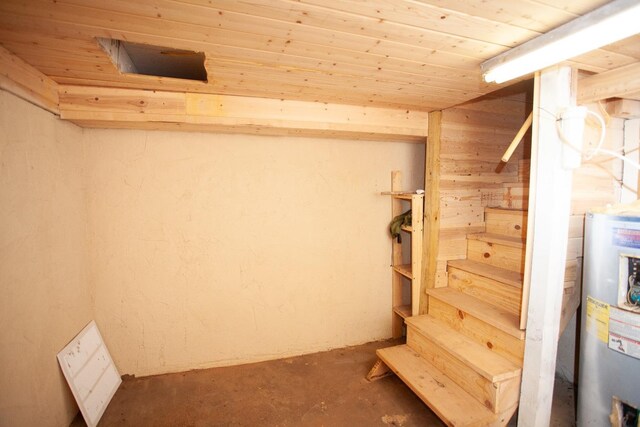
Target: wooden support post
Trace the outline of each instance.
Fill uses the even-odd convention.
[[[392,326],[392,337],[397,338],[402,337],[403,333],[404,319],[394,313],[394,308],[403,304],[402,294],[403,280],[403,276],[392,268],[392,302],[391,306]],[[402,244],[398,243],[397,239],[393,239],[392,246],[392,266],[401,265],[403,260],[402,249]],[[392,171],[391,176],[391,192],[397,192],[401,191],[402,181],[402,175],[400,171]],[[391,213],[391,219],[402,213],[402,207],[401,200],[391,197],[392,206]]]
[[[422,286],[422,271],[423,229],[423,210],[424,200],[422,195],[411,195],[412,222],[411,226],[413,231],[411,234],[411,269],[413,277],[411,281],[411,315],[414,316],[420,314],[420,300],[424,290]]]
[[[569,226],[572,179],[572,171],[562,168],[562,143],[556,131],[556,116],[560,110],[575,104],[575,73],[568,67],[556,67],[536,75],[534,101],[534,122],[532,146],[527,245],[528,260],[526,264],[523,288],[523,306],[527,307],[526,340],[519,414],[519,426],[549,426],[554,383],[558,336],[563,296],[563,290]]]
[[[439,246],[440,216],[440,155],[442,111],[429,112],[428,138],[426,144],[425,179],[424,223],[422,259],[422,281],[420,293],[420,314],[426,314],[428,309],[428,297],[425,290],[434,287],[436,281],[437,261]]]

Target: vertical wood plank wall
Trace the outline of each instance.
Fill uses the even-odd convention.
[[[425,275],[426,287],[446,287],[446,261],[466,258],[466,234],[484,231],[484,208],[509,205],[514,208],[526,208],[527,190],[514,196],[513,204],[505,203],[507,183],[520,182],[528,185],[529,175],[530,131],[526,135],[521,144],[507,164],[501,164],[500,158],[531,110],[531,99],[527,93],[523,92],[514,95],[485,99],[442,111],[440,131],[439,233],[435,282]],[[574,172],[568,260],[575,267],[568,269],[567,281],[575,281],[579,274],[576,265],[581,262],[584,215],[589,208],[620,201],[622,170],[621,161],[601,155],[587,161]],[[607,131],[603,148],[613,149],[623,146],[623,119],[605,116]],[[588,119],[585,128],[585,149],[596,147],[599,135],[599,127],[594,120]],[[588,106],[592,111],[603,114],[596,104]]]
[[[518,182],[518,170],[519,160],[523,159],[530,143],[529,132],[508,163],[504,164],[500,160],[504,152],[524,122],[531,108],[531,100],[525,89],[521,92],[504,96],[497,94],[442,112],[440,159],[440,224],[436,274],[434,279],[425,278],[427,287],[446,287],[446,261],[454,259],[464,259],[466,255],[466,234],[484,231],[484,207],[499,207],[503,197],[504,183]]]
[[[622,161],[605,154],[596,156],[589,160],[583,160],[582,165],[573,172],[573,180],[571,214],[571,227],[569,231],[569,248],[568,259],[582,257],[582,243],[584,220],[585,213],[591,208],[610,204],[619,203],[622,189],[622,174],[623,168]],[[622,147],[624,143],[624,119],[609,117],[599,109],[597,105],[591,104],[588,109],[604,116],[607,126],[603,148],[613,150]],[[594,149],[601,135],[599,125],[588,117],[585,128],[584,145],[585,150]],[[525,159],[520,162],[520,181],[529,184],[529,161]]]
[[[581,166],[573,172],[573,182],[569,236],[567,255],[567,264],[573,261],[576,266],[575,274],[570,275],[569,268],[565,280],[565,286],[570,285],[576,286],[565,288],[565,299],[563,303],[560,331],[564,330],[580,303],[581,291],[584,224],[585,212],[591,208],[620,202],[622,187],[622,176],[623,166],[622,161],[607,155],[599,155],[589,160],[584,160]],[[624,119],[609,117],[596,104],[588,105],[590,110],[604,116],[607,127],[603,148],[614,150],[623,146],[624,142]],[[600,137],[600,127],[597,122],[588,116],[585,127],[585,149],[594,149]]]
[[[581,166],[574,171],[571,200],[570,223],[567,253],[567,267],[565,275],[565,297],[563,301],[560,329],[562,333],[579,305],[581,292],[584,219],[586,211],[594,207],[618,203],[621,197],[622,169],[622,161],[607,155],[598,155],[589,160],[583,160]],[[604,117],[607,126],[605,139],[602,147],[611,150],[622,147],[624,143],[624,119],[610,117],[595,104],[590,104],[588,108]],[[600,126],[593,118],[588,116],[585,127],[583,150],[589,150],[595,148],[600,137]],[[529,183],[529,159],[520,160],[519,179],[527,188]],[[515,208],[527,208],[528,191],[526,189],[523,193],[508,200],[511,206]],[[526,316],[522,316],[521,327],[525,328]]]

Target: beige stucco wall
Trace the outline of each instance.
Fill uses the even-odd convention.
[[[88,151],[91,275],[95,288],[96,318],[120,372],[141,375],[263,360],[360,343],[390,336],[390,239],[386,234],[391,202],[379,192],[389,189],[391,169],[404,170],[407,187],[422,186],[424,154],[423,145],[296,138],[86,129],[85,136]]]
[[[81,129],[0,90],[0,349],[0,426],[66,426],[78,410],[56,362],[56,353],[94,317],[121,373],[142,375],[276,358],[380,339],[390,336],[390,240],[386,232],[391,203],[378,192],[388,190],[391,169],[404,170],[407,188],[422,187],[424,148],[420,145],[410,144],[187,133],[95,130]]]
[[[67,426],[77,409],[57,363],[56,354],[91,318],[92,306],[88,285],[87,205],[81,128],[62,122],[55,116],[0,90],[0,426]]]

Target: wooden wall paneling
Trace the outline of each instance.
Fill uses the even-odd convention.
[[[251,2],[195,0],[153,0],[96,2],[92,0],[7,0],[0,3],[0,41],[5,41],[17,55],[60,83],[162,90],[170,90],[317,101],[429,111],[442,109],[468,101],[497,88],[482,81],[478,66],[480,62],[578,15],[556,6],[526,3],[537,18],[526,18],[520,4],[498,0],[482,7],[445,0],[429,2],[401,1],[395,3],[339,2],[332,0],[256,0]],[[136,42],[205,52],[210,78],[206,85],[160,79],[141,79],[117,72],[97,46],[94,37],[112,37]],[[573,60],[580,68],[597,72],[625,66],[637,61],[639,54],[632,44],[619,43],[613,47],[587,54]],[[597,5],[596,0],[591,0],[586,4]],[[569,1],[560,4],[575,7]]]
[[[417,57],[429,56],[430,62],[442,66],[469,68],[468,58],[475,58],[479,61],[503,50],[498,46],[494,51],[487,51],[487,44],[434,32],[433,44],[427,43],[424,47],[378,39],[316,27],[310,30],[301,25],[291,24],[244,15],[240,23],[241,27],[227,27],[232,23],[233,15],[225,12],[221,18],[217,10],[208,8],[197,8],[185,19],[181,21],[157,17],[157,11],[152,16],[120,12],[117,8],[123,5],[135,5],[141,2],[110,2],[109,8],[86,7],[59,1],[51,8],[51,3],[38,0],[22,3],[6,0],[0,8],[8,13],[25,15],[45,20],[53,20],[73,26],[108,30],[115,36],[119,34],[129,40],[135,40],[136,34],[154,35],[160,37],[170,34],[172,38],[216,44],[225,39],[225,44],[264,50],[287,49],[294,43],[302,43],[317,47],[324,46],[330,50],[335,46],[357,52],[366,51],[375,55],[383,55],[412,60]],[[447,46],[465,46],[466,51],[462,53],[451,53]],[[212,24],[211,19],[220,19],[220,26]],[[82,25],[78,25],[78,16],[82,16]],[[170,14],[170,10],[163,8],[163,13]]]
[[[489,130],[492,134],[497,130],[501,129],[506,133],[510,133],[509,143],[514,136],[513,129],[518,130],[521,126],[523,121],[517,116],[512,113],[501,113],[493,111],[487,111],[475,109],[450,108],[445,111],[446,126],[456,126],[469,129],[470,128],[476,131],[481,130]]]
[[[616,97],[623,98],[628,95],[640,92],[640,62],[635,62],[628,65],[581,79],[578,84],[578,104],[584,104],[597,101],[608,98]]]
[[[596,73],[599,73],[630,65],[638,61],[638,60],[634,57],[603,49],[598,49],[583,54],[579,56],[572,58],[571,61],[567,61],[566,65],[571,66],[577,69],[584,70]]]
[[[497,94],[444,111],[442,112],[440,163],[440,235],[435,287],[446,286],[446,261],[467,258],[466,235],[472,233],[484,232],[484,208],[490,206],[499,206],[502,200],[504,191],[503,184],[518,181],[519,161],[524,156],[525,146],[518,147],[509,163],[501,163],[501,156],[526,117],[527,110],[526,85],[523,92],[501,96]]]
[[[619,41],[608,46],[607,48],[615,51],[635,58],[640,60],[640,36],[636,35]]]
[[[339,92],[338,82],[342,85],[346,85],[350,91],[384,95],[385,99],[405,99],[407,103],[417,104],[422,103],[457,103],[472,97],[481,96],[480,92],[422,85],[415,82],[406,82],[390,81],[368,77],[343,75],[337,80],[338,74],[329,75],[311,70],[277,68],[273,69],[245,63],[241,68],[231,70],[214,66],[209,72],[209,78],[218,84],[235,81],[238,85],[243,82],[254,84],[256,81],[269,82],[278,88],[278,78],[286,78],[286,84],[296,84],[302,87],[312,81],[318,87],[322,87],[333,92]]]
[[[19,58],[2,46],[0,46],[0,88],[12,93],[55,114],[59,114],[58,103],[58,85],[54,81]]]
[[[8,31],[28,34],[42,29],[41,22],[45,24],[52,37],[72,39],[92,40],[96,36],[117,38],[122,35],[141,43],[160,45],[180,49],[191,49],[205,52],[217,58],[235,59],[239,61],[273,61],[294,66],[299,58],[320,61],[337,71],[348,72],[342,66],[358,66],[369,67],[372,72],[390,70],[412,73],[417,77],[421,75],[448,78],[453,82],[464,80],[474,81],[486,88],[487,84],[483,83],[481,77],[472,75],[466,70],[448,68],[426,63],[426,61],[406,60],[368,53],[364,51],[351,51],[334,46],[331,50],[322,50],[297,41],[292,41],[284,46],[274,46],[274,40],[265,39],[265,46],[271,47],[271,50],[263,50],[255,42],[252,47],[246,47],[237,43],[228,45],[220,44],[220,40],[209,43],[196,40],[186,40],[174,38],[160,37],[155,35],[117,32],[111,33],[98,27],[85,27],[80,25],[41,18],[36,20],[28,16],[7,14],[0,16],[0,25]]]
[[[401,66],[401,63],[391,61],[382,63],[378,67],[361,63],[354,63],[322,61],[313,58],[279,54],[271,54],[263,52],[256,52],[249,64],[246,58],[227,56],[221,56],[210,51],[204,66],[214,75],[217,69],[240,70],[247,64],[254,68],[262,67],[276,71],[287,72],[300,71],[304,70],[326,76],[339,76],[360,77],[391,82],[411,83],[419,86],[429,86],[442,90],[448,88],[455,84],[454,90],[459,91],[482,92],[487,89],[487,84],[475,77],[452,69],[445,69],[431,66],[426,69],[418,70]]]
[[[96,52],[100,50],[93,38],[71,37],[56,36],[50,32],[45,28],[40,28],[40,30],[32,30],[26,31],[26,29],[20,30],[14,26],[10,27],[0,26],[0,38],[3,44],[8,43],[14,43],[37,48],[59,50],[69,54],[76,53],[83,53]]]
[[[46,58],[42,55],[38,53],[37,49],[31,49],[29,52],[19,55],[24,61],[37,68],[42,67],[56,68],[60,70],[73,69],[78,71],[99,72],[97,73],[119,74],[118,70],[108,58],[92,58],[80,57],[72,55],[59,56],[49,53]]]
[[[437,256],[439,249],[440,215],[440,190],[439,186],[440,178],[441,123],[443,114],[440,110],[429,113],[429,120],[428,135],[426,143],[425,168],[425,194],[423,246],[422,261],[422,288],[420,292],[420,304],[419,313],[425,315],[428,311],[428,298],[425,291],[435,286],[438,263]]]
[[[295,22],[299,21],[308,25],[318,26],[335,25],[337,30],[354,33],[362,33],[370,36],[387,38],[402,41],[405,34],[413,29],[422,33],[450,33],[452,27],[457,28],[457,34],[461,37],[472,39],[503,46],[513,46],[540,34],[525,28],[504,23],[482,19],[449,9],[443,14],[442,10],[426,3],[412,2],[379,3],[363,2],[337,2],[330,0],[303,0],[299,2],[288,1],[278,2],[280,9],[278,14],[274,13],[273,1],[264,0],[254,2],[269,7],[260,11],[261,15],[276,19],[290,19]],[[227,0],[215,5],[227,10],[239,7],[238,2]],[[181,0],[181,1],[206,5],[208,0]],[[335,17],[329,25],[323,21],[327,16]],[[243,8],[242,13],[251,13],[253,9]],[[294,6],[297,13],[290,13]],[[291,17],[287,18],[287,11]],[[394,30],[399,31],[398,35]]]
[[[314,67],[303,67],[297,64],[289,65],[280,63],[276,64],[264,61],[251,63],[247,61],[229,60],[222,60],[213,57],[206,64],[210,74],[220,78],[230,73],[235,73],[239,72],[243,75],[249,77],[257,77],[262,73],[267,76],[272,76],[277,74],[286,73],[290,79],[316,77],[319,82],[327,82],[334,86],[338,83],[341,84],[362,86],[370,84],[374,87],[384,88],[385,85],[398,84],[397,90],[413,89],[425,91],[429,88],[434,91],[434,98],[450,96],[458,99],[461,94],[466,96],[471,95],[479,96],[483,94],[479,89],[483,86],[474,81],[462,80],[459,86],[452,87],[452,80],[443,78],[426,80],[424,76],[417,77],[413,74],[392,72],[387,72],[382,69],[378,70],[362,70],[362,67],[351,67],[343,72],[339,70],[334,70],[323,72]]]
[[[574,182],[571,200],[571,214],[576,215],[584,215],[589,208],[603,206],[609,203],[616,203],[620,202],[623,165],[621,161],[606,154],[596,156],[589,160],[583,159],[582,165],[572,173]],[[624,142],[624,120],[612,117],[607,119],[606,137],[603,145],[604,149],[615,150],[621,148]],[[585,128],[585,150],[594,148],[600,137],[600,129],[587,121]],[[603,114],[599,107],[594,104],[588,107],[593,111]],[[581,85],[578,81],[578,91]]]
[[[95,50],[88,50],[80,48],[74,43],[65,43],[55,39],[53,45],[44,45],[34,41],[30,43],[10,41],[0,35],[0,39],[5,47],[12,52],[20,52],[20,57],[27,62],[33,65],[46,64],[48,58],[60,60],[69,59],[83,61],[90,61],[99,64],[111,64],[111,62],[102,52]]]
[[[128,32],[120,32],[94,27],[88,27],[67,22],[57,22],[40,18],[46,27],[51,29],[57,36],[69,36],[81,33],[83,37],[95,36],[116,37],[131,39],[144,43],[167,45],[171,47],[201,50],[213,55],[226,54],[233,52],[236,56],[238,49],[243,50],[244,58],[252,58],[258,54],[264,54],[254,42],[253,47],[240,45],[226,46],[200,41],[186,41],[178,39],[165,39],[158,36]],[[288,76],[285,69],[275,78],[265,79],[269,84],[260,81],[256,82],[249,78],[229,81],[225,88],[214,78],[213,85],[202,87],[209,92],[229,93],[253,96],[266,96],[290,98],[290,94],[297,94],[297,99],[311,100],[324,99],[329,95],[337,96],[345,92],[342,87],[328,87],[309,94],[315,87],[313,83],[315,76],[311,76],[306,83],[295,90],[291,90],[278,82],[287,82]],[[411,60],[399,60],[395,58],[337,48],[327,51],[295,41],[276,51],[281,55],[284,51],[295,62],[295,57],[300,55],[322,61],[338,64],[342,63],[363,64],[382,70],[392,68],[400,69],[413,68],[416,73],[424,72],[428,74],[439,67],[426,67],[422,64]],[[18,16],[7,21],[0,13],[0,25],[12,27],[19,31],[24,31],[23,27],[37,29],[39,25],[34,26],[31,18]],[[373,100],[363,95],[359,97],[353,97],[349,103],[372,105],[387,105],[383,96]],[[66,72],[49,68],[48,71],[65,76],[70,74],[77,78],[85,78],[89,80],[89,75],[79,74],[71,68]],[[438,72],[439,76],[449,74],[453,77],[458,74],[463,75],[463,70],[447,69],[441,68]],[[412,105],[404,102],[405,107],[429,109],[421,99]],[[381,91],[381,95],[394,96],[401,93],[396,89]],[[282,86],[279,95],[273,96],[273,90],[265,93],[264,88],[276,88]],[[436,107],[466,100],[462,98],[431,107]],[[151,86],[151,79],[142,88],[163,88],[160,86]],[[124,81],[131,80],[126,76],[119,76]],[[476,81],[481,82],[478,75]],[[267,55],[274,55],[270,51]],[[409,91],[409,97],[413,92]]]
[[[285,38],[321,45],[340,45],[349,49],[358,50],[367,45],[372,53],[397,55],[401,45],[405,47],[407,54],[419,54],[412,49],[437,49],[442,52],[450,52],[470,57],[489,56],[495,55],[508,45],[480,40],[483,36],[452,35],[450,29],[446,31],[435,31],[428,26],[438,25],[443,28],[447,26],[439,22],[433,23],[415,17],[414,21],[421,25],[404,25],[394,22],[392,15],[382,20],[378,17],[371,17],[361,13],[342,12],[340,3],[333,3],[331,7],[318,7],[300,2],[255,0],[250,5],[232,1],[217,1],[213,4],[206,0],[171,2],[164,0],[129,2],[125,0],[114,0],[104,9],[90,0],[63,0],[71,9],[71,5],[93,7],[95,16],[103,12],[116,12],[122,15],[171,23],[185,23],[204,26],[220,30]],[[462,16],[466,21],[468,32],[472,31],[469,21],[473,21],[479,32],[494,34],[506,29],[510,32],[528,33],[525,37],[535,33],[512,26],[496,26],[483,20]],[[364,5],[364,9],[375,10],[376,5]],[[439,20],[441,15],[434,10],[431,14]],[[390,7],[382,13],[391,14],[394,9]],[[505,34],[493,38],[512,39]],[[157,17],[158,11],[162,11],[162,18]],[[457,16],[450,16],[454,21]]]
[[[561,25],[577,17],[580,12],[585,13],[605,3],[609,0],[584,0],[584,2],[566,1],[547,1],[527,2],[526,9],[520,4],[511,0],[491,0],[490,2],[480,3],[466,1],[446,0],[429,0],[429,4],[436,6],[495,21],[507,23],[542,32],[548,31],[547,23],[554,27]],[[575,6],[584,6],[577,10]]]

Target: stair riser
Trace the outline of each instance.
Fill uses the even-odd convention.
[[[486,232],[505,235],[513,237],[526,238],[527,213],[523,211],[501,212],[490,211],[485,214]]]
[[[403,345],[386,349],[381,349],[376,352],[379,357],[435,414],[449,426],[472,427],[489,426],[505,424],[495,424],[503,417],[497,417],[492,412],[477,402],[448,377],[407,346]]]
[[[467,240],[467,255],[468,259],[488,264],[497,267],[519,272],[524,270],[524,258],[525,248],[513,247],[495,243],[491,243],[472,239]]]
[[[482,300],[499,306],[506,309],[515,314],[520,314],[520,309],[522,292],[520,288],[456,268],[448,267],[448,286],[459,290],[464,293],[475,297]]]
[[[428,300],[429,314],[434,317],[445,321],[449,326],[514,363],[518,366],[522,366],[522,362],[524,353],[524,341],[509,334],[436,298],[429,295]]]
[[[467,365],[446,350],[417,331],[409,325],[407,332],[407,345],[422,356],[426,360],[437,368],[482,404],[495,413],[500,412],[514,405],[513,388],[512,383],[520,384],[520,377],[511,378],[494,384],[478,373],[471,367]],[[512,396],[505,396],[504,392],[509,392]]]

